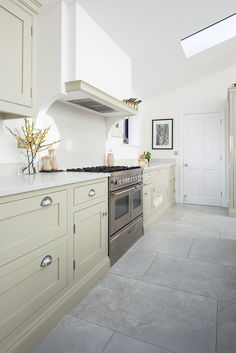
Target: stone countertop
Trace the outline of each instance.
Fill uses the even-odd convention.
[[[75,172],[59,172],[57,173],[40,173],[33,175],[0,175],[0,197],[12,195],[27,192],[49,188],[59,186],[77,183],[86,181],[99,179],[111,176],[109,173],[97,173]]]
[[[173,166],[176,164],[173,162],[158,162],[156,163],[151,163],[150,166],[146,167],[143,168],[144,172],[147,171],[153,170],[154,169],[168,167]]]

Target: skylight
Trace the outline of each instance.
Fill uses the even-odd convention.
[[[236,13],[230,16],[201,30],[182,39],[181,40],[181,44],[184,51],[186,58],[194,55],[214,46],[223,42],[236,36]]]

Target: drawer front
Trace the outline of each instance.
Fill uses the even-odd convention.
[[[0,267],[37,248],[50,242],[58,237],[65,235],[67,230],[67,191],[61,191],[29,198],[22,199],[0,205],[0,241],[1,245],[0,254]],[[43,200],[48,206],[41,206]]]
[[[93,183],[86,185],[82,185],[74,188],[73,199],[74,197],[74,206],[86,202],[102,197],[105,197],[107,192],[106,189],[106,183],[107,182],[103,181],[98,183]]]
[[[151,172],[144,172],[143,177],[143,182],[145,186],[145,184],[147,185],[153,182],[155,178],[155,172],[153,171],[149,171]]]
[[[67,249],[66,242],[54,248],[47,245],[5,266],[0,269],[0,341],[12,332],[18,326],[63,289],[67,284],[67,266],[66,255]],[[49,255],[52,257],[52,263],[45,267],[41,267],[42,260]]]

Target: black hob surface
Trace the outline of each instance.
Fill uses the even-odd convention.
[[[130,167],[126,166],[115,166],[111,167],[105,166],[97,166],[95,167],[76,168],[67,169],[67,172],[88,172],[105,173],[109,173],[123,171],[131,170],[135,169],[139,169],[142,167],[138,166],[134,166]]]

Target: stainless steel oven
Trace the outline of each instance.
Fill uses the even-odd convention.
[[[112,173],[109,183],[109,256],[112,266],[143,234],[143,183],[142,168],[137,168],[132,170],[115,173]]]
[[[110,224],[109,231],[110,235],[113,234],[143,213],[143,195],[142,191],[143,185],[139,183],[138,185],[132,186],[127,187],[121,190],[111,192],[109,196],[109,226]]]

